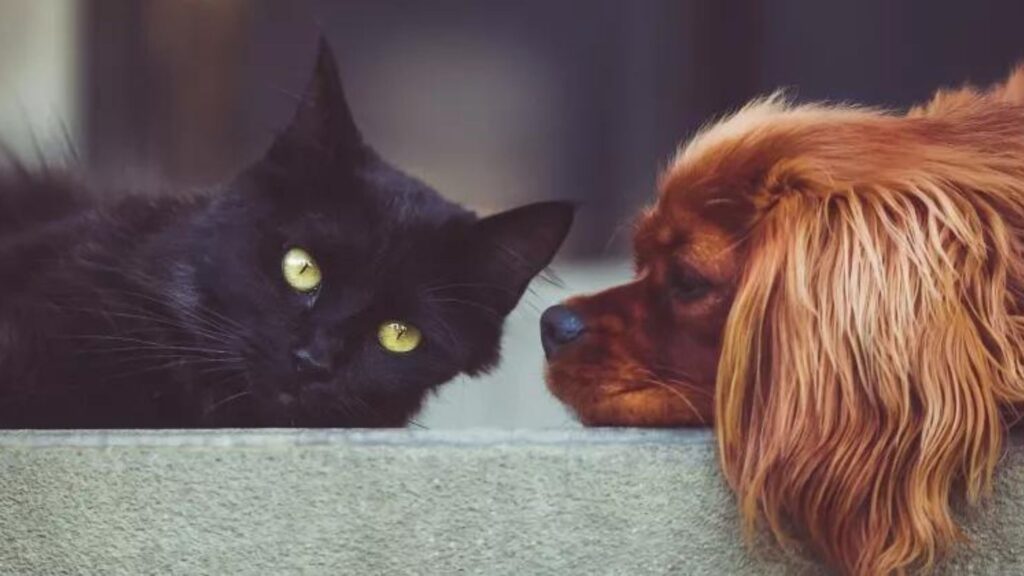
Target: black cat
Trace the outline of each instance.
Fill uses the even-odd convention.
[[[49,174],[32,174],[16,164],[0,175],[0,428],[287,426],[401,426],[419,410],[427,393],[460,373],[478,374],[496,365],[503,322],[530,282],[551,260],[571,226],[573,208],[564,202],[539,203],[480,219],[382,160],[361,138],[348,109],[330,50],[322,41],[313,78],[291,124],[275,139],[266,155],[217,192],[194,196],[128,196],[112,202]]]

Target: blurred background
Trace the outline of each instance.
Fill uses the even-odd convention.
[[[798,0],[605,0],[431,1],[393,0],[297,1],[259,0],[0,0],[0,138],[23,156],[69,162],[102,181],[185,189],[222,182],[259,154],[290,115],[310,69],[318,36],[325,35],[335,47],[354,114],[366,137],[386,158],[483,214],[547,197],[581,202],[576,227],[554,268],[563,286],[538,282],[508,322],[503,366],[489,377],[447,385],[418,421],[429,428],[575,426],[573,419],[544,390],[537,319],[547,305],[575,293],[597,290],[628,278],[630,216],[652,198],[654,178],[679,143],[705,122],[762,93],[784,86],[801,100],[829,99],[901,108],[926,97],[937,87],[995,81],[1024,56],[1024,2],[993,1],[809,2]]]

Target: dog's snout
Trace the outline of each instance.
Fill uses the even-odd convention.
[[[564,305],[557,305],[547,309],[541,316],[541,339],[546,356],[550,358],[560,347],[577,339],[586,329],[584,322],[581,316]]]

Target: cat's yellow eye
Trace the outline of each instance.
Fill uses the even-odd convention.
[[[399,321],[386,321],[380,327],[378,333],[378,338],[380,343],[386,350],[396,353],[407,353],[412,351],[418,347],[422,339],[422,334],[416,327]]]
[[[308,293],[318,288],[322,280],[321,270],[311,255],[306,251],[300,248],[291,248],[284,255],[281,266],[284,278],[291,287],[299,292]]]

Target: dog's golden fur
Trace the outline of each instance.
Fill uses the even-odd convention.
[[[638,285],[627,307],[618,290],[568,301],[588,319],[613,315],[638,321],[632,332],[651,334],[659,294],[667,291],[664,271],[685,262],[711,281],[700,298],[671,304],[672,328],[678,332],[705,324],[719,331],[704,351],[675,357],[656,337],[622,355],[604,353],[623,336],[597,329],[563,357],[552,359],[548,385],[590,424],[692,424],[715,421],[722,470],[734,490],[747,528],[765,525],[781,543],[803,542],[843,573],[872,575],[927,570],[964,537],[950,510],[954,501],[976,502],[989,491],[1007,430],[1024,404],[1024,69],[1018,69],[1006,82],[985,92],[971,88],[938,93],[930,102],[903,115],[850,106],[790,105],[778,96],[758,101],[700,133],[680,152],[663,177],[658,205],[642,218],[637,240]],[[687,375],[672,394],[688,401],[669,414],[658,400],[617,409],[613,386],[581,368],[588,358],[606,364],[600,374],[618,373],[609,363],[629,361],[650,378]],[[711,375],[701,367],[712,354],[718,369]],[[710,242],[723,250],[693,249]]]

